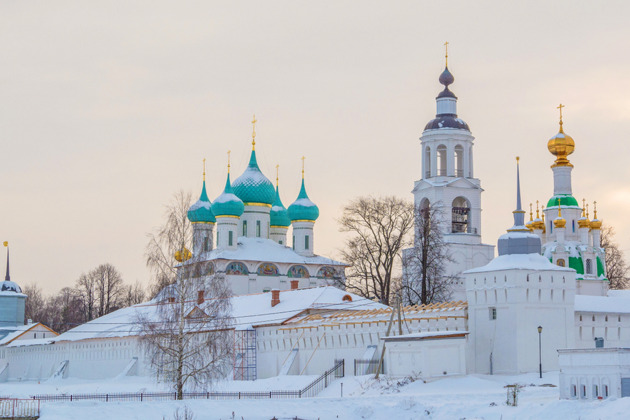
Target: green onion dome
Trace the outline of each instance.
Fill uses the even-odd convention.
[[[263,175],[257,163],[255,151],[252,150],[250,161],[247,168],[243,174],[235,180],[233,185],[234,193],[241,199],[243,203],[257,203],[270,205],[274,202],[275,190],[270,180]]]
[[[244,208],[243,201],[235,195],[230,182],[230,175],[228,172],[225,188],[223,193],[215,199],[212,205],[212,211],[216,217],[222,217],[226,216],[239,217],[243,214]]]
[[[205,181],[204,179],[201,195],[198,201],[196,202],[188,209],[187,216],[190,222],[195,223],[215,223],[216,220],[211,208],[211,203],[207,195]]]
[[[290,222],[287,209],[284,206],[281,200],[279,193],[279,187],[276,187],[276,196],[270,212],[270,227],[286,227],[290,226]]]
[[[561,205],[563,208],[568,207],[579,207],[577,200],[572,196],[568,194],[561,194],[553,196],[547,203],[547,208],[554,207]]]
[[[291,221],[291,222],[302,221],[316,221],[319,215],[319,209],[309,198],[305,189],[304,178],[303,178],[300,192],[296,201],[289,206],[288,211],[288,215]]]

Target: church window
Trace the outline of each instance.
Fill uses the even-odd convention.
[[[459,177],[463,177],[464,175],[463,162],[464,149],[461,145],[457,145],[454,150],[455,152],[454,158],[455,176]]]
[[[572,230],[574,234],[575,232],[575,220],[572,220]]]
[[[588,274],[592,274],[592,261],[591,259],[587,259],[586,262],[586,273]]]
[[[329,279],[335,278],[336,273],[335,272],[334,268],[327,266],[320,268],[317,273],[317,277]]]
[[[203,247],[203,251],[205,252],[209,251],[209,239],[208,237],[204,237]]]
[[[232,246],[233,244],[233,231],[230,230],[228,233],[228,246]]]
[[[496,320],[497,318],[497,312],[496,307],[490,307],[489,310],[489,319],[492,320]]]
[[[606,314],[605,318],[605,322],[608,322],[608,317]]]
[[[244,220],[242,226],[242,236],[247,236],[247,222],[248,221]]]
[[[526,301],[529,302],[529,289],[526,289]]]
[[[426,147],[425,152],[425,178],[430,178],[431,176],[431,152],[429,147]]]
[[[465,198],[461,197],[457,197],[452,203],[452,233],[470,233],[469,223],[470,206],[468,202]]]
[[[437,176],[447,176],[447,148],[443,145],[439,145],[437,148]]]
[[[256,237],[261,237],[261,224],[260,220],[257,220],[256,223]]]
[[[293,235],[292,240],[292,249],[295,250],[295,235]]]
[[[283,241],[281,240],[279,240],[279,244],[282,245],[283,245]]]
[[[565,299],[565,291],[563,288],[562,293],[562,300],[564,303]]]
[[[305,235],[305,250],[309,250],[310,246],[309,241],[309,235]]]

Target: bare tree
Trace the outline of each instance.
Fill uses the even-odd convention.
[[[187,218],[187,213],[192,201],[192,193],[181,190],[174,194],[170,203],[166,205],[165,213],[166,219],[164,224],[154,233],[149,235],[149,242],[146,249],[146,263],[153,276],[153,282],[149,292],[153,297],[166,286],[175,282],[177,273],[176,266],[178,262],[175,257],[176,252],[184,253],[189,249],[192,242],[192,227]]]
[[[625,260],[623,253],[614,239],[615,232],[613,227],[609,226],[604,226],[601,231],[601,247],[605,249],[605,257],[606,275],[609,281],[609,289],[626,289],[630,287],[630,281],[629,268]]]
[[[89,273],[94,279],[95,286],[98,296],[98,308],[97,317],[105,315],[122,306],[121,300],[124,289],[123,280],[121,275],[113,265],[108,263],[100,265]]]
[[[137,281],[132,285],[128,285],[124,287],[122,298],[122,302],[124,307],[135,305],[144,302],[146,295],[145,291],[142,285]]]
[[[375,298],[383,304],[389,305],[396,287],[394,275],[397,266],[400,262],[401,250],[410,244],[409,233],[413,226],[414,213],[412,204],[398,198],[391,196],[382,198],[368,197],[360,197],[354,200],[343,209],[343,215],[339,222],[341,226],[340,231],[350,233],[351,237],[346,242],[346,246],[342,253],[342,258],[351,265],[345,286],[348,290],[370,299]]]
[[[453,261],[447,245],[443,239],[443,235],[441,211],[438,206],[427,206],[422,208],[418,206],[414,210],[414,246],[405,250],[402,288],[403,302],[410,305],[423,304],[448,300],[451,295],[451,286],[455,278],[446,274],[446,265]]]
[[[96,310],[98,304],[97,301],[98,296],[95,276],[90,273],[82,273],[76,283],[76,289],[81,299],[82,306],[86,321],[90,321],[97,317]]]
[[[28,296],[25,302],[25,321],[29,320],[29,319],[35,322],[41,322],[45,317],[45,313],[46,309],[45,306],[46,301],[39,286],[33,283],[34,284],[29,284],[22,288],[22,292]]]
[[[179,400],[183,398],[183,393],[186,388],[207,389],[216,379],[226,377],[233,365],[234,333],[231,312],[230,289],[223,275],[214,275],[205,281],[198,278],[180,279],[159,293],[156,299],[160,302],[152,312],[138,312],[137,324],[140,329],[141,340],[158,377],[173,384]]]

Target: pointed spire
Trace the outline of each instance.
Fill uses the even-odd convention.
[[[516,199],[516,210],[513,211],[514,225],[509,231],[528,231],[524,224],[524,219],[525,211],[522,210],[521,202],[520,179],[519,162],[520,158],[516,156],[517,168],[517,185],[516,192],[517,190]]]
[[[8,241],[6,241],[3,243],[6,248],[7,248],[7,255],[6,272],[5,281],[10,281],[10,277],[9,258],[9,252]]]

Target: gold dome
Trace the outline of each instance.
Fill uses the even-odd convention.
[[[192,256],[192,255],[191,251],[184,247],[182,251],[176,251],[174,255],[175,259],[179,262],[181,262],[189,260]]]
[[[600,229],[602,225],[602,223],[597,217],[597,210],[596,206],[597,202],[595,200],[594,205],[594,218],[590,223],[590,228],[593,229]]]
[[[582,218],[578,219],[578,224],[579,228],[589,228],[590,226],[590,222],[586,214],[585,198],[584,200],[583,198]]]
[[[558,216],[553,222],[555,228],[565,228],[566,224],[566,220],[563,218],[562,217],[560,204],[558,204]]]
[[[560,110],[559,133],[557,134],[548,141],[548,149],[556,158],[554,165],[551,167],[558,166],[573,166],[566,157],[573,153],[575,148],[575,143],[571,136],[564,133],[563,129],[562,112],[562,108],[564,105],[560,104],[559,108]]]

